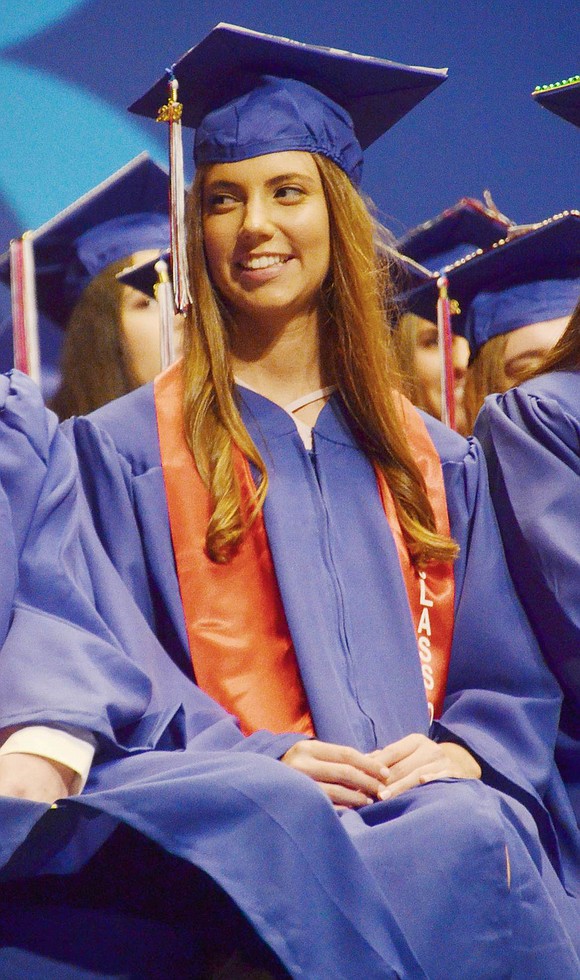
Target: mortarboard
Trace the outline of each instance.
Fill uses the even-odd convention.
[[[339,162],[344,152],[343,168],[356,177],[360,161],[351,159],[353,130],[362,150],[369,146],[447,78],[445,69],[421,68],[255,32],[235,25],[218,24],[204,39],[172,66],[172,73],[179,85],[179,99],[183,107],[181,119],[184,125],[201,131],[196,144],[196,162],[220,162],[247,158],[280,149],[302,149],[329,154]],[[164,77],[130,107],[131,112],[155,118],[166,99],[167,82]],[[288,102],[284,102],[282,80],[294,82]],[[345,125],[350,131],[346,147],[342,147]]]
[[[433,271],[439,270],[479,248],[487,248],[500,239],[505,237],[513,223],[489,203],[485,204],[473,198],[464,197],[435,217],[411,229],[395,242],[398,250]]]
[[[580,127],[580,75],[575,75],[565,80],[547,85],[537,86],[532,93],[532,97],[537,103],[576,126]]]
[[[445,69],[415,67],[255,32],[229,24],[219,24],[200,42],[171,67],[167,106],[167,77],[161,79],[130,107],[131,112],[170,121],[170,154],[177,167],[171,167],[177,206],[181,206],[182,173],[177,173],[181,161],[180,124],[196,129],[194,154],[195,164],[236,161],[283,150],[302,150],[321,153],[336,162],[357,185],[361,178],[362,152],[447,78]],[[188,306],[181,215],[172,216],[172,249],[177,309]]]
[[[73,308],[89,281],[111,263],[142,249],[160,249],[169,243],[168,194],[168,174],[144,153],[137,157],[39,228],[11,244],[11,251],[0,257],[0,278],[12,284],[13,316],[15,343],[34,333],[37,311],[41,312],[63,328]]]
[[[433,274],[421,291],[418,283],[402,290],[397,297],[400,310],[413,313],[437,324],[438,330],[441,373],[441,393],[442,419],[454,429],[455,423],[455,393],[453,364],[452,331],[455,325],[452,319],[453,304],[449,302],[447,278],[438,272],[454,261],[471,253],[477,248],[486,248],[506,234],[513,223],[492,204],[491,199],[485,204],[475,199],[465,197],[435,217],[410,230],[396,242],[397,249],[423,264]],[[417,307],[416,299],[425,295],[429,301]]]
[[[162,267],[157,268],[159,262],[164,263],[168,272],[170,268],[170,250],[167,248],[159,251],[157,255],[151,259],[128,267],[117,274],[117,279],[123,283],[141,292],[151,298],[156,298],[156,287],[165,275]]]
[[[508,332],[526,324],[570,314],[580,293],[580,211],[566,211],[533,225],[512,227],[510,234],[487,249],[480,249],[441,270],[448,281],[449,294],[458,302],[461,312],[454,319],[454,330],[468,340],[473,355],[491,336]],[[436,291],[433,283],[425,283],[406,295],[408,307],[428,318],[436,300]]]
[[[116,278],[124,284],[138,290],[149,297],[155,299],[159,306],[159,325],[161,370],[164,370],[174,362],[176,356],[174,338],[174,319],[175,315],[173,287],[170,269],[170,249],[166,248],[147,261],[129,267],[116,274]]]

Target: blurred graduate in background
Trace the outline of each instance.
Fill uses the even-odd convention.
[[[454,205],[435,217],[412,229],[396,241],[396,248],[406,256],[418,262],[432,272],[436,278],[444,267],[480,249],[486,248],[507,234],[511,222],[495,208],[490,200],[485,204],[472,198],[463,198]],[[399,298],[401,314],[393,335],[393,345],[404,379],[404,392],[414,404],[437,418],[442,419],[442,403],[445,396],[443,352],[438,320],[437,303],[434,296],[430,309],[423,309],[424,316],[413,311],[413,290],[407,287]],[[469,356],[469,347],[466,339],[453,331],[454,318],[452,314],[450,322],[452,332],[450,356],[453,380],[454,428],[463,434],[468,433],[464,405],[464,388]]]
[[[449,296],[456,302],[460,312],[453,319],[453,329],[468,340],[470,351],[470,360],[465,382],[464,402],[467,430],[471,432],[484,399],[488,394],[505,391],[517,383],[536,365],[561,337],[580,294],[580,212],[571,210],[529,226],[511,226],[506,236],[489,247],[462,258],[441,270],[447,279]],[[413,289],[410,301],[415,312],[428,317],[436,302],[436,285],[430,281]]]
[[[169,245],[168,184],[167,173],[143,153],[26,238],[23,243],[27,250],[0,259],[0,275],[7,281],[11,271],[15,333],[21,330],[32,349],[38,344],[37,364],[21,364],[28,373],[37,374],[48,355],[44,336],[34,337],[39,311],[58,324],[63,332],[58,390],[50,395],[49,403],[61,420],[75,414],[84,414],[152,379],[161,369],[158,308],[156,301],[120,283],[115,276],[121,270],[152,255]],[[32,255],[33,269],[26,269]]]

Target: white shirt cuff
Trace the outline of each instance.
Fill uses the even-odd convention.
[[[94,755],[95,747],[88,732],[85,739],[80,735],[74,735],[69,732],[45,726],[38,725],[24,727],[11,734],[0,748],[0,754],[23,753],[37,755],[65,765],[77,773],[79,777],[73,788],[75,794],[80,793],[86,784]]]

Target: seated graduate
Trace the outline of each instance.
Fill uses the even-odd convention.
[[[544,654],[562,687],[564,698],[556,758],[580,822],[580,383],[580,302],[562,338],[524,383],[502,395],[489,395],[475,425],[488,460],[492,495],[512,576]]]
[[[17,352],[14,364],[39,381],[49,397],[48,403],[61,420],[75,414],[85,414],[153,379],[162,368],[157,303],[117,281],[116,273],[169,245],[168,174],[143,153],[21,241],[12,246],[12,262],[8,253],[0,261],[0,276],[6,280],[12,277],[13,324],[23,323],[23,334],[34,335],[39,313],[60,327],[62,344],[60,352],[60,382],[56,391],[46,392],[46,383],[33,364],[23,364]],[[39,358],[45,366],[48,356],[42,329],[40,339],[30,336],[29,347],[40,346]],[[30,302],[25,281],[33,281],[36,303]],[[15,258],[14,249],[20,249],[20,258]]]
[[[570,211],[557,215],[521,232],[515,227],[505,240],[447,273],[450,292],[458,298],[462,311],[458,326],[470,343],[471,359],[465,386],[465,402],[468,424],[472,427],[487,394],[505,391],[516,384],[541,361],[562,335],[580,294],[580,279],[578,269],[578,243],[580,232],[580,211]]]
[[[576,211],[567,211],[528,227],[512,225],[506,235],[489,248],[480,249],[455,261],[439,270],[447,282],[449,296],[458,313],[452,317],[453,331],[467,339],[470,350],[470,360],[466,376],[463,402],[467,431],[471,432],[484,399],[488,394],[505,391],[520,381],[554,345],[562,334],[578,298],[580,287],[578,276],[577,245],[580,214]],[[432,319],[436,301],[435,284],[430,282],[418,285],[401,298],[413,312]]]
[[[236,718],[249,739],[265,732],[302,735],[273,762],[334,803],[336,818],[427,976],[574,976],[578,970],[578,900],[572,895],[577,854],[560,856],[550,817],[562,839],[576,827],[570,805],[548,814],[543,801],[552,788],[566,796],[552,759],[562,698],[522,610],[507,571],[479,447],[414,409],[392,389],[385,301],[389,286],[375,252],[373,223],[358,192],[362,149],[403,113],[396,94],[404,87],[406,108],[442,75],[220,26],[174,66],[185,123],[196,127],[196,175],[188,210],[191,307],[186,322],[184,359],[155,381],[91,415],[64,424],[76,447],[89,506],[104,546],[156,634],[179,669]],[[163,80],[132,108],[155,115],[166,94]],[[380,976],[346,955],[330,974]],[[174,831],[149,809],[167,849],[175,849]],[[261,932],[289,968],[279,941]],[[303,846],[321,846],[314,826]],[[295,808],[309,806],[297,793]]]
[[[15,371],[0,378],[0,531],[2,572],[0,579],[0,975],[16,980],[77,978],[254,976],[288,975],[320,976],[425,976],[371,873],[353,847],[327,799],[310,780],[276,761],[304,736],[300,733],[243,735],[234,718],[213,701],[163,653],[97,540],[78,481],[75,454],[29,377]],[[368,760],[367,767],[378,774],[379,763]]]
[[[393,337],[393,349],[404,378],[404,392],[415,406],[444,421],[461,434],[468,434],[464,404],[464,388],[469,356],[469,346],[465,337],[453,331],[454,317],[450,317],[450,349],[448,354],[452,388],[452,406],[445,412],[446,393],[444,380],[446,372],[443,341],[440,337],[439,312],[440,306],[434,299],[414,309],[412,284],[397,298],[401,311]],[[444,267],[480,249],[486,248],[507,234],[512,222],[499,212],[488,196],[485,203],[472,198],[464,198],[435,217],[411,229],[395,242],[398,251],[426,268],[437,278]]]

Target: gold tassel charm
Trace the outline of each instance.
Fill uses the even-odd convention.
[[[156,262],[154,267],[159,280],[154,284],[154,294],[159,306],[160,340],[161,371],[169,367],[175,360],[174,325],[174,298],[172,284],[167,263],[161,259]]]

